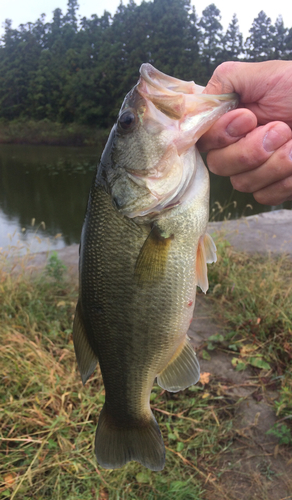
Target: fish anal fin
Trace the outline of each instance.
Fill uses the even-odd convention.
[[[187,337],[178,349],[170,361],[161,373],[157,377],[157,382],[159,386],[171,392],[177,392],[197,383],[200,376],[200,369],[198,360],[195,352]]]
[[[216,262],[217,259],[215,243],[210,235],[206,233],[200,239],[198,244],[196,260],[196,276],[197,284],[202,290],[205,294],[208,289],[207,263]]]
[[[78,301],[75,314],[73,326],[73,339],[76,357],[83,385],[84,385],[87,380],[93,372],[96,367],[98,361],[98,357],[96,355],[93,351],[89,343],[86,333],[80,301]]]
[[[107,411],[106,402],[100,414],[95,440],[95,450],[97,461],[102,467],[111,469],[120,468],[128,462],[134,460],[140,463],[151,470],[155,471],[159,471],[163,469],[165,462],[165,449],[159,427],[152,413],[149,412],[149,416],[134,425],[125,426],[117,424],[112,416]]]
[[[148,282],[152,283],[162,278],[165,274],[167,263],[168,254],[173,236],[167,237],[163,237],[157,227],[154,227],[149,234],[142,247],[138,256],[135,268],[135,276],[139,283]]]

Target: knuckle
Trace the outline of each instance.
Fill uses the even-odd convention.
[[[287,196],[291,197],[292,195],[292,175],[290,175],[283,179],[282,183],[283,189],[287,195]],[[292,171],[289,173],[292,174]]]
[[[218,89],[220,89],[220,93],[228,93],[233,91],[233,85],[228,77],[234,73],[234,66],[239,62],[235,61],[227,61],[220,64],[215,70],[209,82],[208,81],[208,86],[212,91],[212,86],[215,90],[215,93],[218,93]]]
[[[218,65],[214,72],[214,75],[218,76],[222,77],[224,77],[228,74],[234,70],[234,66],[235,66],[237,62],[235,61],[226,61]]]
[[[232,185],[235,190],[242,192],[252,192],[252,189],[251,184],[247,177],[243,174],[238,174],[240,175],[231,176],[230,179]]]
[[[268,204],[275,200],[270,199],[261,191],[257,191],[259,192],[253,193],[253,194],[255,201],[261,204]]]
[[[249,170],[253,170],[254,168],[259,166],[259,156],[257,152],[249,149],[244,149],[243,151],[242,149],[238,155],[237,161],[238,165],[240,165],[242,169],[249,171]]]
[[[217,174],[221,173],[220,172],[220,164],[222,163],[216,161],[217,157],[214,151],[210,151],[207,155],[206,157],[206,161],[209,169],[212,173]]]

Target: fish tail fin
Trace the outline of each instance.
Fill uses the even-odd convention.
[[[159,427],[151,411],[148,417],[129,427],[118,425],[107,411],[105,405],[101,412],[95,438],[95,450],[97,461],[102,467],[110,469],[120,468],[128,462],[134,460],[140,463],[151,470],[155,471],[159,471],[163,469],[165,462],[165,449]]]

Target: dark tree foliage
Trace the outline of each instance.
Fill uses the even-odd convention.
[[[193,80],[200,84],[205,84],[218,64],[226,60],[246,59],[252,61],[259,61],[273,58],[292,59],[292,29],[285,28],[282,18],[278,18],[274,26],[262,10],[254,21],[244,47],[236,15],[232,19],[225,34],[220,22],[220,12],[214,4],[209,4],[199,20],[189,0],[161,0],[143,1],[139,6],[132,0],[126,5],[120,4],[114,16],[105,11],[101,18],[94,14],[89,18],[79,18],[77,0],[68,0],[66,14],[56,8],[49,23],[43,14],[34,23],[30,22],[13,30],[11,20],[5,20],[5,33],[0,42],[0,119],[47,120],[65,123],[76,122],[102,128],[110,126],[114,121],[125,95],[138,80],[140,64],[149,62],[162,71],[182,79]]]
[[[234,14],[226,32],[222,39],[222,43],[223,47],[221,57],[222,61],[227,61],[239,59],[243,54],[243,37],[239,30],[238,20],[236,14]]]
[[[249,30],[250,34],[246,41],[247,54],[250,61],[261,61],[273,59],[274,55],[273,43],[274,39],[274,34],[275,28],[271,25],[271,20],[262,10],[260,12],[253,22],[251,29]]]
[[[274,28],[273,37],[273,59],[287,59],[289,54],[288,39],[288,30],[289,29],[285,28],[282,16],[279,16],[276,20]]]
[[[220,22],[221,16],[219,9],[213,4],[211,4],[202,11],[202,17],[198,24],[202,35],[200,39],[200,51],[202,64],[205,69],[205,76],[208,77],[213,71],[218,63],[219,55],[223,50],[223,29]]]

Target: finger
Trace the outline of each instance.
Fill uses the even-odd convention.
[[[267,187],[292,176],[292,140],[289,140],[281,147],[274,152],[269,158],[269,159],[257,168],[248,172],[238,174],[231,177],[231,183],[236,190],[243,192],[251,192],[253,193],[264,189]]]
[[[283,121],[292,127],[291,111],[292,99],[291,95],[292,73],[292,68],[291,61],[274,61],[257,62],[248,62],[230,61],[222,63],[216,68],[203,93],[212,94],[218,94],[236,92],[239,96],[240,104],[249,109],[257,116],[258,123],[265,124],[271,121]]]
[[[264,92],[262,81],[266,81],[266,72],[268,76],[271,71],[268,66],[260,63],[252,63],[236,61],[229,61],[221,64],[216,68],[203,93],[214,94],[230,93],[235,92],[239,94],[241,103],[245,103],[256,102],[261,98]]]
[[[249,106],[252,103],[256,103],[262,99],[266,94],[270,94],[280,79],[284,80],[283,86],[289,92],[291,88],[291,61],[278,61],[252,62],[228,61],[221,64],[216,68],[203,93],[212,94],[219,94],[236,92],[240,98],[240,102]],[[289,101],[289,94],[287,94],[285,99]]]
[[[197,144],[200,151],[207,151],[220,148],[225,147],[237,141],[256,127],[257,123],[256,116],[249,110],[242,108],[228,112],[224,115],[214,123],[214,124],[200,139]]]
[[[284,203],[285,201],[292,200],[292,176],[286,178],[252,194],[258,203],[275,206]]]
[[[237,84],[237,79],[238,69],[243,68],[242,64],[247,64],[236,61],[229,61],[221,64],[216,68],[212,76],[203,92],[209,94],[219,94],[237,92],[238,94],[241,89]],[[241,81],[239,79],[239,84]]]
[[[255,169],[267,161],[272,154],[276,150],[286,143],[291,137],[291,130],[289,126],[282,122],[272,122],[264,126],[258,127],[236,142],[224,148],[210,151],[207,156],[207,163],[210,170],[217,175],[228,176],[232,176]]]

